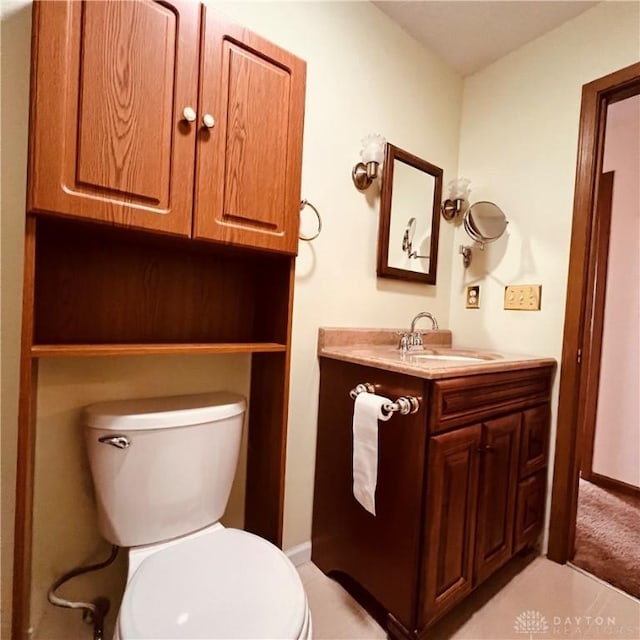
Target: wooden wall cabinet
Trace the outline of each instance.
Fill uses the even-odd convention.
[[[123,226],[293,254],[297,251],[305,77],[305,62],[240,26],[228,23],[197,2],[116,1],[37,1],[34,6],[34,37],[28,211],[83,218]]]
[[[297,250],[305,73],[305,62],[245,29],[222,20],[197,2],[107,1],[34,1],[33,18],[32,73],[17,472],[12,638],[22,640],[29,637],[33,489],[38,359],[42,357],[252,353],[245,510],[245,528],[281,545],[295,255]]]
[[[391,636],[402,638],[424,638],[428,628],[521,550],[535,544],[543,526],[552,367],[544,367],[431,381],[321,357],[320,396],[312,542],[312,559],[324,572],[335,576],[385,625]],[[388,422],[380,423],[378,483],[376,498],[377,517],[370,516],[354,499],[351,490],[351,424],[353,404],[348,391],[363,382],[375,384],[376,392],[391,398],[410,394],[420,399],[420,412],[409,416],[394,415]]]

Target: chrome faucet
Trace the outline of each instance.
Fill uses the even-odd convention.
[[[422,334],[416,330],[416,323],[422,318],[429,318],[432,323],[432,330],[438,330],[438,324],[436,318],[429,312],[420,312],[412,320],[409,333],[402,332],[400,340],[399,348],[402,353],[406,353],[406,351],[419,350],[423,349],[423,345]]]
[[[421,312],[416,315],[412,320],[410,332],[413,334],[415,333],[415,326],[418,320],[422,318],[429,318],[432,323],[432,330],[437,330],[439,329],[437,321],[435,317],[430,312]]]

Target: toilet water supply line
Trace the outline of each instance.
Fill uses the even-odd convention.
[[[69,571],[55,581],[50,588],[47,595],[49,602],[56,606],[67,608],[83,610],[83,621],[94,626],[93,640],[103,640],[103,625],[104,619],[110,608],[110,604],[109,599],[103,596],[99,596],[91,602],[71,601],[60,597],[56,595],[55,591],[61,586],[69,580],[83,574],[102,569],[113,563],[117,556],[119,549],[118,545],[112,545],[110,555],[105,561],[90,565],[78,567]]]

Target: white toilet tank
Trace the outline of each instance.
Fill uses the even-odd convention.
[[[103,536],[114,544],[127,547],[151,544],[185,535],[218,521],[225,511],[238,460],[246,401],[241,395],[225,392],[97,403],[86,407],[84,413],[84,431],[97,502],[99,528]]]

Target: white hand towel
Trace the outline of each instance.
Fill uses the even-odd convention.
[[[376,515],[375,502],[375,495],[377,483],[378,453],[378,420],[388,421],[392,414],[384,414],[382,410],[383,405],[391,401],[387,398],[369,393],[361,393],[356,396],[354,404],[353,427],[353,494],[360,504],[371,514]]]

